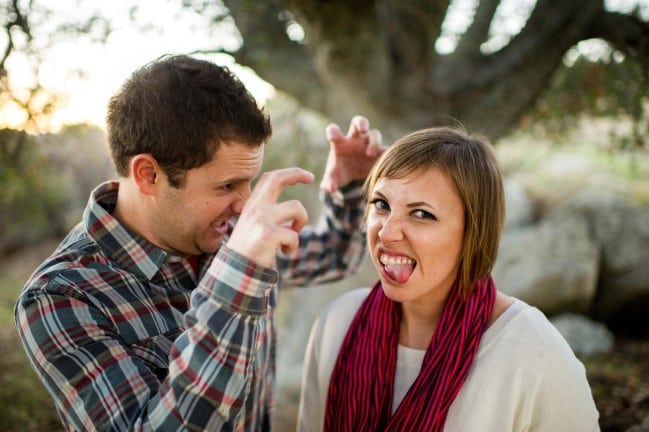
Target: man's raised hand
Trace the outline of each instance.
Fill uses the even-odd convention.
[[[228,247],[258,264],[267,267],[273,267],[278,247],[285,253],[290,253],[299,247],[299,233],[308,221],[308,214],[302,203],[297,200],[290,200],[282,202],[277,202],[282,191],[289,186],[299,184],[309,184],[315,179],[312,173],[297,167],[293,167],[266,172],[262,174],[244,207],[235,227],[227,243]]]
[[[353,117],[346,135],[342,131],[338,125],[333,123],[327,126],[325,133],[330,145],[330,150],[320,188],[328,192],[333,192],[355,180],[364,180],[367,176],[376,161],[386,149],[381,143],[382,139],[380,131],[376,129],[370,129],[368,120],[362,116]]]

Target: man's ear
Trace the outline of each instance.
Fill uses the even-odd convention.
[[[147,195],[154,195],[156,192],[156,185],[160,183],[161,177],[161,170],[155,158],[150,154],[138,154],[132,158],[130,165],[131,174],[141,193]]]

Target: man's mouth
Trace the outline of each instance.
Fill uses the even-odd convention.
[[[416,261],[408,257],[383,254],[380,254],[379,260],[383,266],[386,274],[397,282],[400,283],[406,283],[413,272],[416,265]]]
[[[218,233],[222,235],[226,234],[228,229],[228,220],[224,220],[219,224],[212,224],[213,229]]]

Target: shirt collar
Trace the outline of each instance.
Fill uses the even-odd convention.
[[[121,267],[132,272],[143,276],[150,280],[165,262],[169,254],[140,236],[128,230],[112,216],[118,196],[119,182],[115,181],[110,181],[101,184],[93,190],[84,213],[84,224],[89,237],[95,241],[104,253]]]

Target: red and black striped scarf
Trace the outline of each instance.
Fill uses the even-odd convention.
[[[401,314],[399,304],[388,299],[384,294],[380,282],[375,285],[353,319],[342,345],[331,378],[326,405],[324,430],[337,432],[350,431],[443,431],[449,407],[457,395],[467,376],[472,362],[478,350],[480,340],[488,324],[495,300],[496,292],[492,278],[488,276],[480,280],[464,301],[460,299],[456,284],[449,294],[439,322],[424,357],[419,374],[395,412],[391,415]]]

